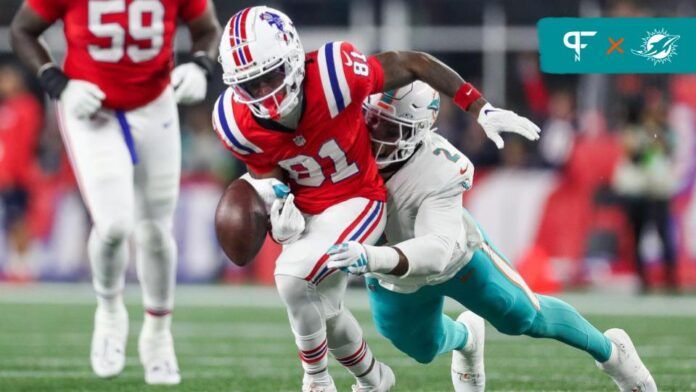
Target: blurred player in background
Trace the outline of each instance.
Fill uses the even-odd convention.
[[[171,230],[180,177],[180,135],[176,103],[195,103],[205,98],[207,80],[213,71],[220,28],[209,0],[166,0],[156,1],[134,0],[27,0],[15,16],[11,27],[13,47],[17,55],[39,78],[41,85],[50,97],[57,100],[60,128],[81,192],[94,224],[88,243],[88,250],[98,302],[91,352],[92,369],[100,378],[117,376],[124,367],[128,320],[122,297],[127,256],[127,239],[134,233],[137,250],[137,266],[146,314],[139,340],[139,355],[145,369],[145,381],[150,384],[179,384],[180,378],[170,329],[176,271],[176,247]],[[58,20],[63,20],[67,44],[67,54],[62,68],[54,63],[39,36]],[[192,36],[192,61],[173,68],[173,40],[178,18],[185,22]]]
[[[3,272],[10,280],[26,280],[31,278],[32,268],[29,258],[29,248],[31,239],[27,214],[31,198],[31,190],[39,171],[36,159],[36,151],[38,147],[39,135],[43,120],[43,109],[35,96],[28,91],[22,73],[15,67],[7,64],[0,66],[0,116],[3,120],[0,124],[0,201],[3,205],[4,227],[8,233],[10,249],[8,263]]]
[[[372,96],[365,102],[366,119],[374,145],[373,149],[389,194],[388,217],[385,233],[390,246],[373,246],[352,241],[336,245],[330,251],[329,266],[359,275],[370,273],[367,282],[372,312],[377,329],[398,348],[421,363],[429,363],[439,354],[453,352],[451,377],[456,392],[483,391],[485,386],[484,360],[484,318],[504,334],[551,338],[588,352],[623,391],[657,391],[654,380],[640,359],[628,335],[621,329],[610,329],[604,335],[587,321],[572,307],[559,299],[533,293],[504,256],[491,243],[477,223],[462,206],[462,193],[472,187],[474,170],[472,162],[432,128],[439,110],[439,94],[425,83],[416,82],[398,89]],[[468,309],[455,321],[443,313],[444,296],[453,298]]]
[[[216,102],[213,113],[214,126],[223,143],[248,167],[250,175],[245,177],[267,201],[274,198],[273,185],[288,178],[292,194],[270,205],[273,238],[284,246],[275,268],[276,286],[286,307],[305,372],[303,391],[336,391],[327,369],[329,350],[357,379],[356,391],[387,391],[394,385],[394,375],[387,366],[375,361],[355,319],[342,303],[348,277],[328,268],[326,250],[334,244],[350,240],[373,245],[381,234],[385,223],[384,205],[386,193],[370,149],[370,140],[362,114],[361,103],[368,95],[407,84],[416,79],[427,81],[449,96],[462,108],[485,119],[484,131],[501,148],[503,141],[499,133],[505,130],[520,133],[531,139],[538,139],[538,128],[527,120],[516,116],[500,117],[502,111],[489,105],[474,87],[432,56],[415,52],[390,52],[367,57],[348,42],[329,42],[315,52],[305,53],[291,20],[281,12],[264,6],[242,9],[230,19],[223,34],[220,51],[224,82],[230,86]]]

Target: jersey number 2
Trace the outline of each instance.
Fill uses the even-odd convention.
[[[278,164],[288,172],[290,177],[299,185],[314,187],[318,187],[322,185],[326,179],[321,166],[317,160],[313,157],[301,154],[292,158],[281,161]],[[335,171],[330,177],[332,182],[335,183],[342,181],[356,174],[359,170],[355,162],[348,164],[345,153],[333,138],[323,144],[319,151],[319,157],[332,159],[334,165]]]
[[[111,39],[111,44],[108,48],[97,45],[88,45],[88,52],[94,60],[104,62],[115,63],[121,60],[126,54],[135,63],[151,60],[158,55],[163,45],[164,25],[163,21],[165,12],[163,4],[159,1],[133,0],[127,8],[128,29],[127,33],[135,40],[149,40],[149,47],[142,48],[136,44],[125,45],[126,31],[118,22],[104,22],[103,17],[110,14],[126,12],[126,0],[90,0],[88,4],[88,30],[97,37]],[[145,15],[150,15],[150,23],[146,25],[145,20]]]

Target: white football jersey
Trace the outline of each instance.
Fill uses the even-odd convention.
[[[388,215],[385,233],[388,244],[401,250],[408,259],[410,266],[408,274],[401,277],[383,274],[374,274],[385,288],[399,292],[412,292],[425,285],[434,285],[450,279],[471,259],[473,252],[481,246],[482,236],[476,224],[462,205],[462,193],[470,188],[473,182],[474,167],[470,160],[440,135],[431,132],[404,165],[386,183],[388,194]]]

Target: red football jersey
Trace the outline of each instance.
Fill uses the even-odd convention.
[[[368,58],[355,49],[349,42],[331,42],[306,56],[302,114],[296,131],[274,127],[273,123],[256,118],[247,106],[234,101],[231,88],[223,92],[216,102],[213,113],[213,126],[224,145],[253,171],[257,173],[268,172],[279,166],[289,173],[290,185],[298,208],[305,213],[316,214],[335,204],[354,197],[363,197],[373,200],[386,201],[386,192],[371,151],[371,143],[363,116],[361,104],[368,95],[381,91],[383,84],[383,71],[380,63],[373,57]]]
[[[206,9],[208,0],[27,0],[28,5],[38,14],[49,23],[62,19],[67,43],[67,53],[64,63],[64,71],[71,78],[86,80],[99,86],[106,94],[104,107],[127,110],[140,107],[158,97],[170,81],[170,75],[173,65],[173,41],[178,17],[186,21],[199,17]]]

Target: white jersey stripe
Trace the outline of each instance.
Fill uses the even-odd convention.
[[[495,266],[514,284],[523,290],[534,306],[538,310],[540,310],[540,305],[539,300],[537,297],[527,285],[521,276],[487,243],[483,242],[482,249],[493,261]]]
[[[263,152],[259,147],[247,140],[237,125],[234,116],[232,109],[232,105],[230,104],[228,105],[223,105],[224,116],[227,120],[227,123],[232,134],[233,138],[232,142],[236,142],[240,144],[244,147],[241,149],[247,149],[253,152],[258,153]],[[232,89],[228,88],[223,94],[223,102],[232,102]]]
[[[213,127],[219,138],[223,142],[227,148],[232,150],[237,153],[242,155],[246,155],[251,152],[238,147],[234,145],[224,130],[223,124],[227,122],[225,118],[221,118],[224,114],[220,107],[224,94],[219,97],[215,103],[214,108],[212,119],[213,119]]]
[[[320,77],[323,90],[331,118],[333,118],[338,115],[339,112],[336,100],[333,93],[330,80],[328,67],[327,63],[326,54],[325,54],[327,45],[332,45],[332,43],[327,43],[321,47],[318,51],[318,64],[320,73]]]
[[[252,153],[259,153],[263,151],[260,148],[246,139],[236,123],[232,109],[232,94],[231,89],[226,89],[220,96],[216,102],[214,108],[213,117],[214,127],[220,138],[225,144],[229,148],[240,154],[245,155]]]
[[[343,102],[344,108],[348,106],[351,102],[351,96],[350,91],[344,71],[343,66],[343,62],[341,50],[341,46],[342,42],[334,42],[333,47],[333,62],[338,82],[340,88],[340,92],[343,98]]]

